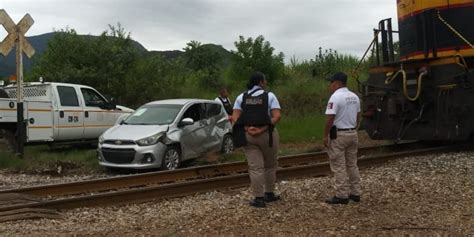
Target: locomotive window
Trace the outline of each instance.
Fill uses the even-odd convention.
[[[70,106],[79,107],[79,103],[76,91],[75,90],[73,87],[63,86],[57,86],[57,90],[58,92],[61,105],[62,106]]]

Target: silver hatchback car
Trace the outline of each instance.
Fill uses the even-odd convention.
[[[133,113],[118,124],[105,131],[99,138],[97,154],[100,166],[112,168],[130,168],[135,169],[158,168],[169,170],[177,169],[183,160],[196,158],[209,151],[219,150],[225,153],[233,152],[233,146],[231,133],[232,129],[229,118],[220,103],[211,100],[191,99],[174,99],[172,100],[164,100],[147,103],[139,108]]]

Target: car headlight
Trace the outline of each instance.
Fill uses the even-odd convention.
[[[165,134],[163,131],[152,136],[147,137],[136,141],[137,144],[141,146],[148,146],[153,145],[157,143],[163,138]]]
[[[103,145],[101,144],[103,144],[105,139],[104,138],[102,134],[101,137],[100,135],[98,140],[99,144]]]

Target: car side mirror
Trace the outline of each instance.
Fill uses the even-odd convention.
[[[194,124],[194,120],[191,118],[185,118],[181,120],[178,125],[180,127],[182,127]]]
[[[108,101],[106,102],[101,102],[99,105],[100,108],[103,109],[112,110],[116,109],[116,104],[114,99],[113,98]]]
[[[116,108],[116,102],[114,98],[110,98],[109,102],[108,103],[108,109],[113,110],[117,109]]]

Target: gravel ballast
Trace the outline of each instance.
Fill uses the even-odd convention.
[[[278,184],[278,190],[283,197],[283,201],[268,204],[265,209],[256,209],[247,205],[251,196],[249,188],[221,192],[213,192],[182,198],[116,207],[74,209],[63,213],[63,219],[50,219],[28,220],[0,223],[0,236],[19,235],[75,235],[177,235],[346,235],[405,234],[428,235],[472,235],[474,231],[474,152],[456,152],[437,155],[411,157],[390,162],[385,165],[362,170],[363,193],[361,202],[332,206],[324,203],[324,199],[333,195],[332,180],[328,177],[283,181]],[[0,174],[1,187],[17,187],[19,182],[38,184],[46,177],[4,174]]]

